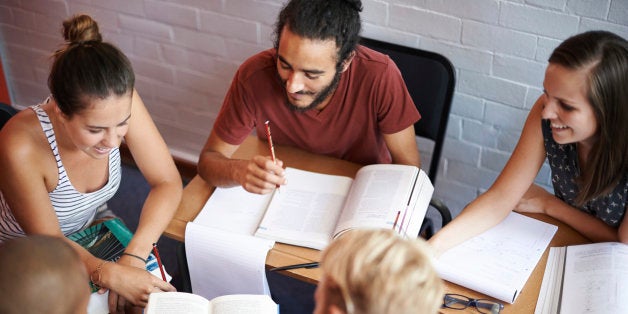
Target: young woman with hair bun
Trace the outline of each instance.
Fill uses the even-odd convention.
[[[48,84],[51,94],[41,103],[20,112],[5,125],[0,133],[0,161],[2,172],[0,179],[0,243],[12,238],[35,234],[50,235],[65,239],[79,254],[93,282],[102,288],[100,292],[109,291],[109,311],[114,313],[135,307],[139,312],[145,305],[151,292],[176,290],[172,285],[148,273],[142,260],[146,258],[173,216],[180,201],[182,190],[181,179],[166,145],[134,87],[135,77],[130,63],[126,56],[112,44],[103,41],[96,22],[89,15],[77,15],[63,22],[64,46],[54,53]],[[123,256],[115,263],[108,263],[91,255],[88,251],[65,237],[111,215],[106,203],[119,189],[121,174],[119,146],[124,139],[135,161],[151,188],[143,206],[138,227]]]

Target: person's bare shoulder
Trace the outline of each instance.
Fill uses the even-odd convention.
[[[40,166],[53,156],[50,147],[50,145],[34,111],[29,109],[25,109],[16,114],[0,131],[0,158],[5,166],[10,166],[14,164],[25,165],[32,169]]]

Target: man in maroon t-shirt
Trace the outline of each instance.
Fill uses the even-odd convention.
[[[420,117],[397,67],[389,57],[358,44],[361,25],[359,13],[363,8],[360,0],[292,0],[281,10],[275,30],[275,47],[252,56],[241,65],[234,78],[213,128],[200,156],[198,170],[200,176],[213,185],[222,187],[240,185],[250,192],[263,194],[286,182],[281,160],[274,162],[266,156],[255,156],[250,160],[239,160],[230,158],[244,140],[255,129],[259,139],[266,139],[265,122],[269,120],[272,127],[272,137],[275,144],[294,146],[310,152],[331,156],[362,164],[393,163],[421,166],[413,126]]]

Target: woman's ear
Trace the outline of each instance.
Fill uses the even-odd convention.
[[[70,117],[63,113],[59,107],[56,101],[54,101],[53,107],[55,115],[59,118],[62,122],[70,120]]]

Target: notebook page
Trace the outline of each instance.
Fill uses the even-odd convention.
[[[248,235],[238,234],[203,226],[193,222],[188,222],[186,229],[185,242],[188,265],[193,292],[210,300],[218,296],[232,294],[263,294],[270,295],[265,273],[265,262],[268,251],[273,247],[274,241],[264,239]]]
[[[235,233],[249,235],[253,235],[259,224],[272,197],[272,193],[262,195],[247,192],[242,186],[227,188],[216,188],[213,193],[199,213],[194,222],[201,225]]]
[[[437,261],[437,268],[443,279],[496,298],[509,303],[513,303],[525,284],[557,230],[556,226],[513,212],[511,212],[502,222],[481,234],[466,241],[444,253]]]

